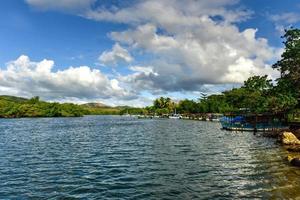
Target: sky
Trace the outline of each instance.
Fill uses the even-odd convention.
[[[0,2],[0,95],[10,95],[26,97],[40,96],[42,100],[79,103],[92,102],[101,102],[113,106],[118,105],[143,106],[150,105],[154,99],[160,96],[168,96],[176,100],[187,98],[198,99],[202,93],[213,94],[239,86],[250,76],[267,74],[269,78],[276,79],[279,73],[270,67],[277,61],[283,51],[282,36],[285,28],[293,27],[300,28],[300,0],[147,0],[62,0],[58,1],[48,0],[9,0]]]

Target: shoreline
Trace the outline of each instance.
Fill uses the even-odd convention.
[[[290,167],[300,167],[300,139],[299,141],[300,135],[300,127],[296,128],[298,129],[292,128],[286,129],[284,130],[271,132],[265,133],[262,134],[263,137],[271,138],[275,138],[279,148],[282,148],[286,153],[286,157],[283,159],[287,162],[288,162]]]

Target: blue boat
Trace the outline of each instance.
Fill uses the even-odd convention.
[[[283,129],[289,128],[288,127],[284,122],[283,118],[278,115],[263,114],[257,115],[251,114],[253,115],[250,114],[246,115],[231,115],[225,116],[220,119],[221,124],[223,129],[227,130],[236,131],[271,131]]]

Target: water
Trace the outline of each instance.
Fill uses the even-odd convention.
[[[219,123],[177,120],[142,120],[124,117],[108,116],[89,116],[82,118],[51,118],[29,119],[0,119],[0,199],[121,199],[230,199],[247,198],[251,199],[260,198],[268,199],[281,198],[294,198],[300,195],[300,171],[296,168],[290,166],[283,160],[287,153],[275,144],[272,139],[255,136],[251,133],[221,131]]]

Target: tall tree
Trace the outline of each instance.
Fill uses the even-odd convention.
[[[268,76],[266,75],[262,76],[255,76],[248,78],[245,82],[244,80],[244,84],[243,88],[247,89],[249,91],[256,91],[263,92],[268,90],[272,88],[272,80],[268,79]]]
[[[277,62],[273,65],[273,68],[279,70],[281,74],[281,76],[278,80],[278,86],[281,90],[282,89],[287,91],[281,91],[287,93],[294,95],[297,98],[299,103],[300,91],[300,29],[291,28],[291,29],[285,31],[285,33],[283,37],[284,39],[285,50],[281,56],[283,58]]]

